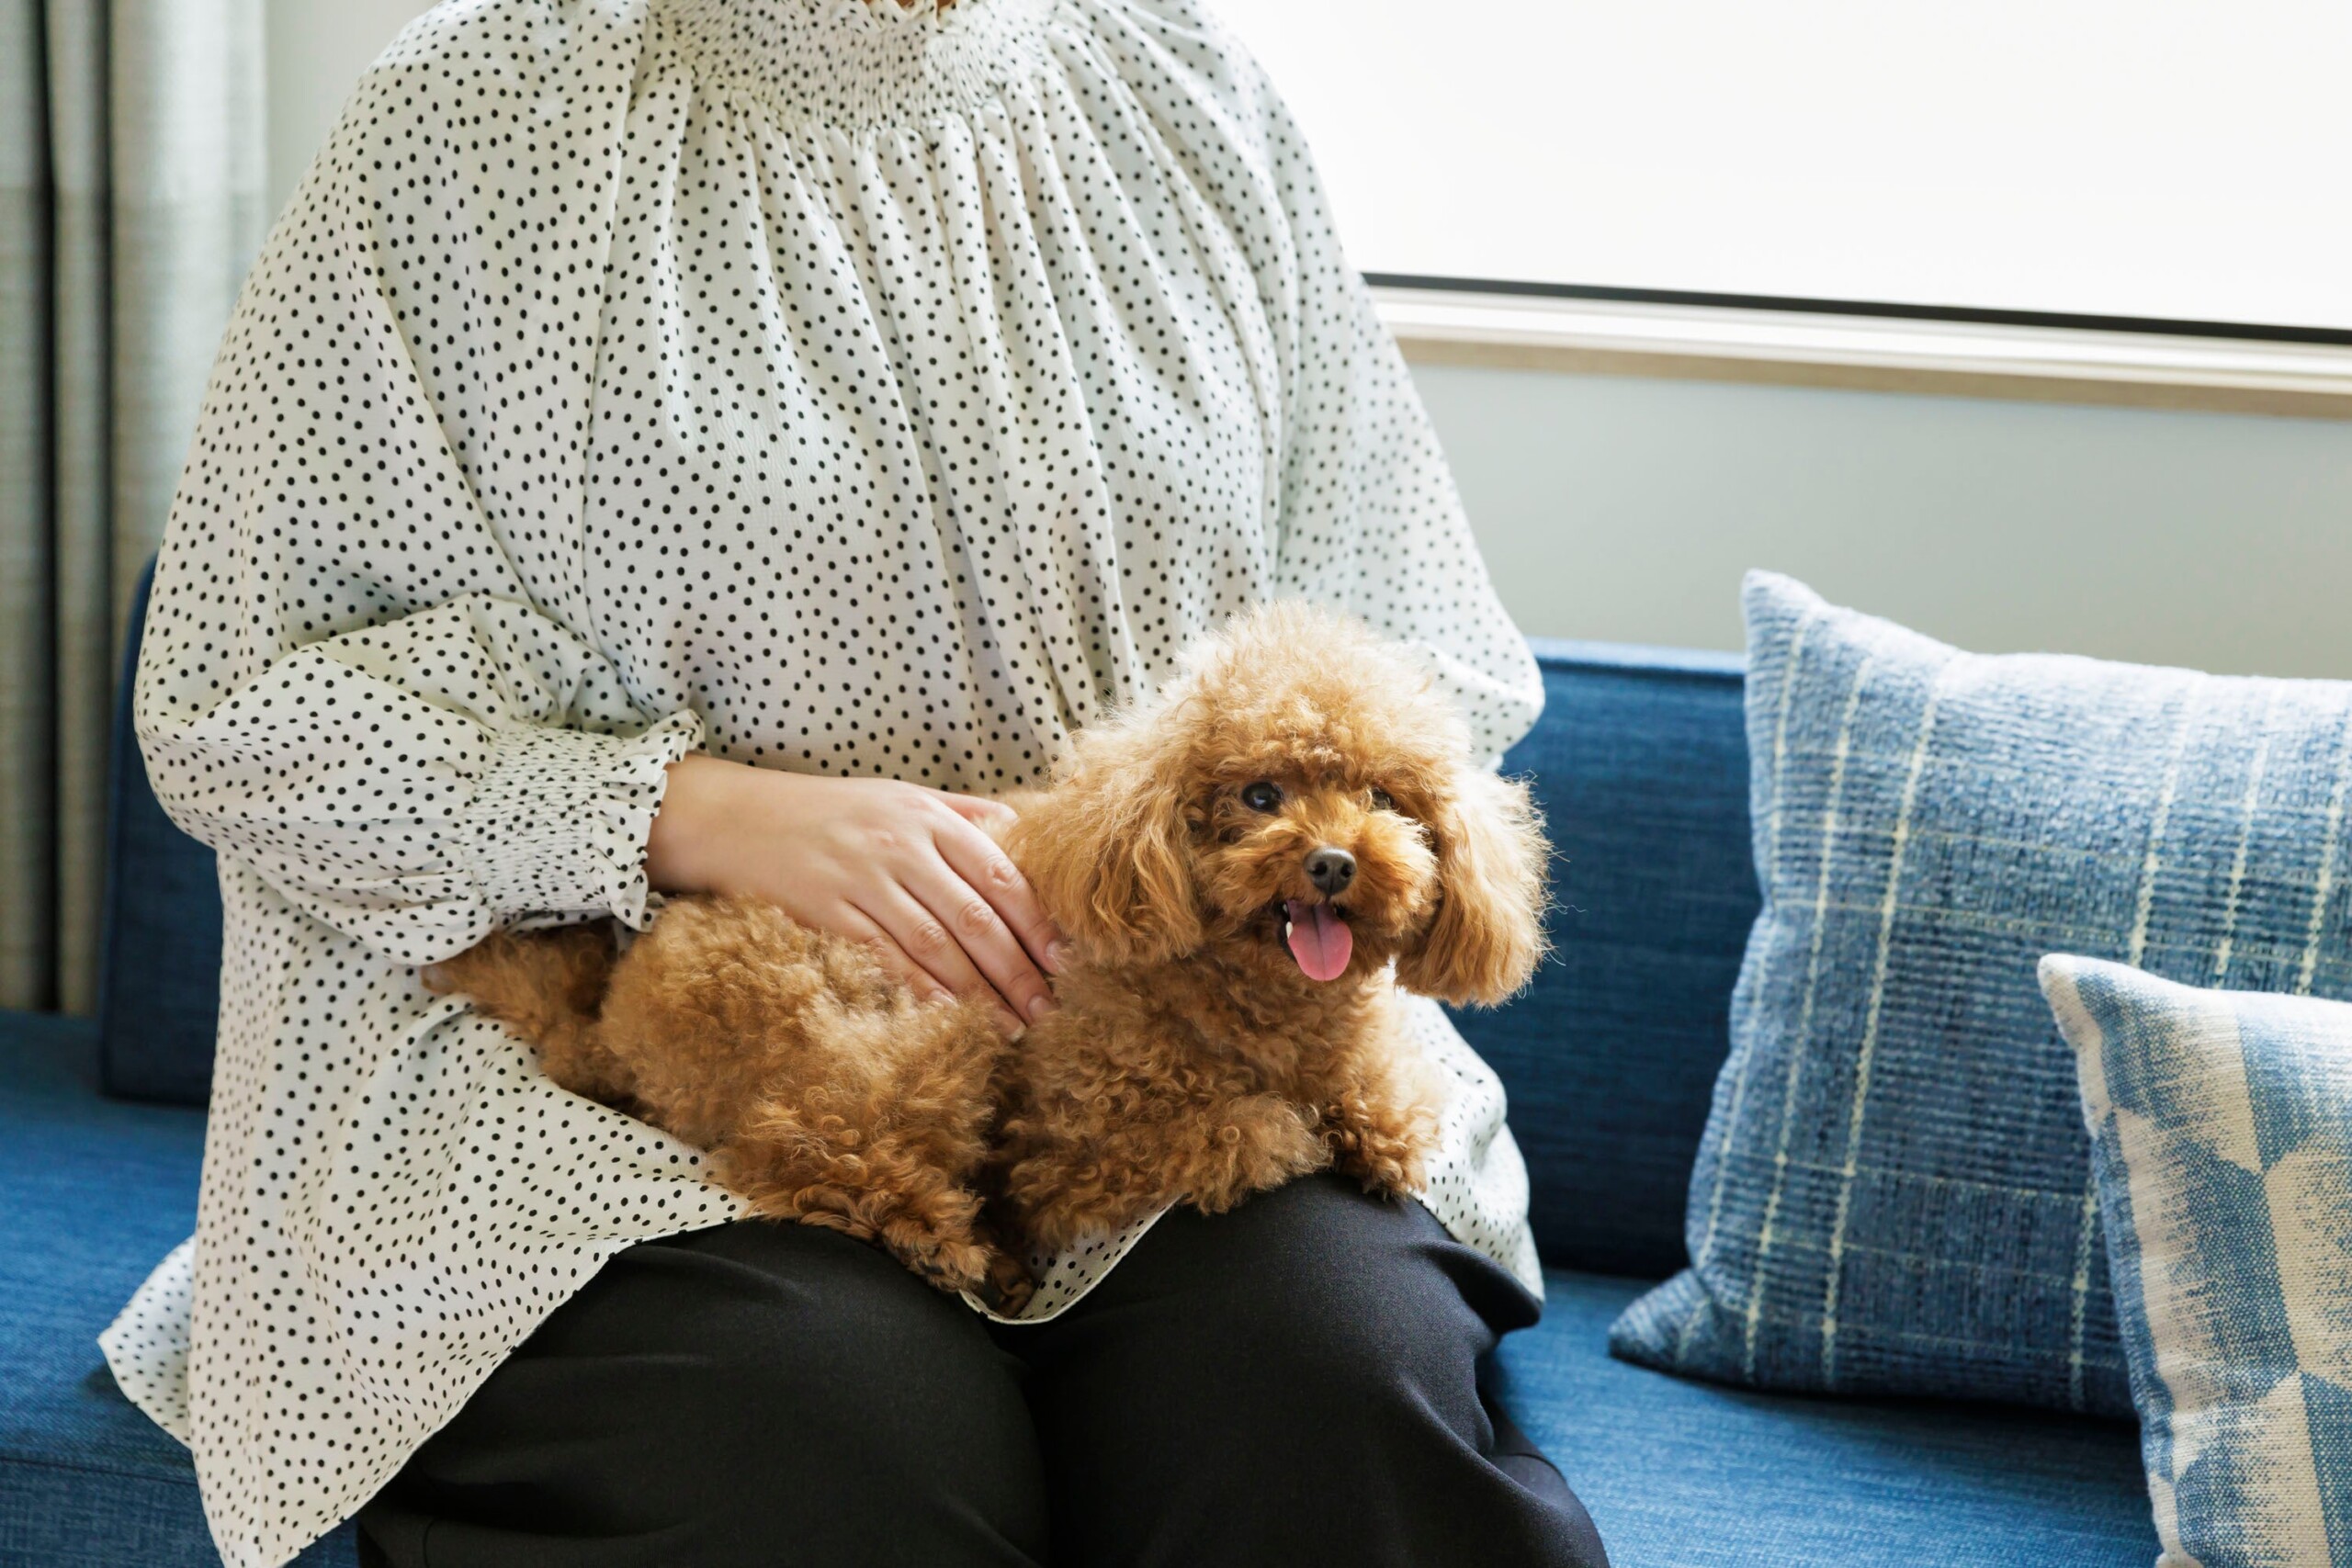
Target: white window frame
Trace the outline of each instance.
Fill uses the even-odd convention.
[[[2352,334],[2208,335],[2170,323],[2150,323],[2159,330],[1854,311],[1791,301],[1767,307],[1694,300],[1592,298],[1541,289],[1517,290],[1381,278],[1371,278],[1381,313],[1410,363],[1724,381],[2352,420]]]

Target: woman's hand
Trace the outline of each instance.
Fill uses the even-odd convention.
[[[1057,968],[1059,936],[1020,873],[980,825],[1013,816],[1003,804],[888,780],[823,777],[752,767],[697,753],[671,766],[664,798],[649,840],[646,873],[657,891],[737,894],[774,902],[803,924],[867,942],[888,965],[926,995],[987,998],[998,1003],[1009,1032],[1054,1006],[1045,975]]]

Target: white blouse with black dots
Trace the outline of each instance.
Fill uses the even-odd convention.
[[[1035,782],[1071,730],[1162,676],[1185,640],[1257,599],[1305,594],[1422,647],[1492,753],[1527,730],[1542,700],[1530,653],[1498,604],[1408,375],[1340,253],[1306,149],[1258,67],[1193,0],[965,0],[944,14],[855,0],[462,0],[423,17],[369,73],[266,246],[227,333],[160,563],[137,684],[138,728],[157,792],[176,821],[219,850],[228,920],[219,1054],[197,1237],[164,1261],[102,1341],[122,1387],[193,1450],[214,1537],[232,1565],[276,1565],[357,1508],[537,1323],[620,1247],[733,1214],[680,1143],[553,1087],[514,1039],[420,987],[414,969],[522,919],[646,916],[643,848],[667,763],[695,746],[759,764],[992,792]],[[1415,1017],[1457,1083],[1428,1205],[1453,1232],[1540,1285],[1500,1087],[1430,1003]],[[1034,1312],[1058,1313],[1113,1266],[1143,1227],[1056,1263]]]

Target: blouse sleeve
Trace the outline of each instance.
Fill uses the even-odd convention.
[[[583,429],[602,254],[551,256],[539,244],[561,206],[594,213],[628,78],[628,38],[599,8],[489,0],[461,29],[421,24],[371,73],[264,251],[225,335],[160,558],[135,686],[136,726],[156,795],[175,821],[316,918],[405,964],[447,957],[514,916],[607,914],[639,922],[647,895],[642,854],[669,764],[701,740],[693,712],[643,712],[586,628],[575,562]],[[469,208],[483,175],[531,139],[536,184]],[[381,237],[394,224],[441,247],[432,276],[391,264]],[[421,115],[416,98],[429,92],[479,97]]]
[[[1198,101],[1228,117],[1253,165],[1243,178],[1204,178],[1204,187],[1223,191],[1272,329],[1282,405],[1275,588],[1358,614],[1385,635],[1420,648],[1465,713],[1481,753],[1497,758],[1532,728],[1544,705],[1542,679],[1524,638],[1503,608],[1471,533],[1437,435],[1368,289],[1341,251],[1323,186],[1295,121],[1255,60],[1196,0],[1128,0],[1137,25],[1149,32],[1172,66],[1203,85]]]
[[[1363,278],[1343,257],[1313,169],[1286,114],[1276,124],[1278,168],[1297,254],[1296,313],[1285,388],[1285,435],[1277,575],[1281,592],[1328,603],[1363,616],[1381,633],[1421,649],[1467,716],[1479,754],[1496,759],[1532,728],[1544,703],[1541,678],[1529,647],[1501,604],[1472,534],[1434,428]]]

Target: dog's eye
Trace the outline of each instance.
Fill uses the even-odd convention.
[[[1370,790],[1370,804],[1375,811],[1395,811],[1396,804],[1392,796],[1384,789],[1374,787]]]
[[[1282,793],[1278,786],[1268,781],[1257,781],[1244,786],[1238,794],[1242,803],[1251,810],[1262,813],[1271,813],[1278,807],[1282,799]]]

